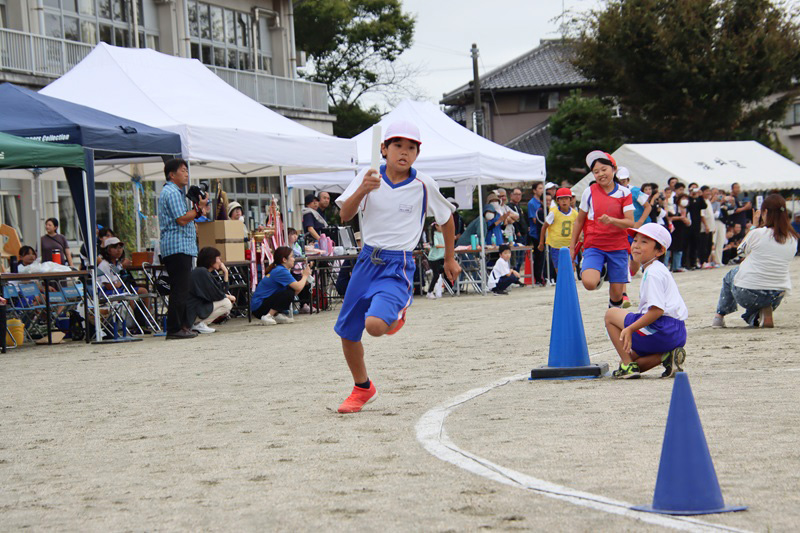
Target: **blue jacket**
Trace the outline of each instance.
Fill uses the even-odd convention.
[[[537,215],[538,211],[542,208],[542,203],[535,197],[533,197],[528,204],[529,236],[537,240],[540,238],[540,234],[542,223],[538,220]]]

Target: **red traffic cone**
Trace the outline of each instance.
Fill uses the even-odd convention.
[[[532,269],[531,258],[532,252],[525,253],[524,276],[523,280],[525,285],[532,285],[533,283]]]

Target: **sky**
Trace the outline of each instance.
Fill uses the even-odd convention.
[[[515,58],[536,47],[542,39],[560,37],[557,18],[562,14],[562,4],[567,11],[580,12],[601,6],[601,0],[514,0],[496,0],[490,3],[483,0],[402,0],[403,10],[416,16],[416,28],[413,46],[400,56],[400,61],[419,71],[413,78],[417,90],[413,92],[436,104],[444,93],[449,92],[472,80],[471,44],[476,43],[480,51],[479,70],[483,74]],[[376,103],[383,108],[388,107],[380,96],[373,95],[364,102]]]

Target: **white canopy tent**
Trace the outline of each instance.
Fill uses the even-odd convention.
[[[192,178],[210,178],[271,175],[352,169],[356,161],[356,148],[352,141],[329,136],[295,122],[267,108],[233,88],[196,60],[174,57],[151,50],[122,48],[100,43],[87,57],[66,74],[43,89],[42,94],[81,104],[181,135],[183,157],[190,161]],[[129,181],[132,171],[130,161],[96,169],[97,181]],[[154,160],[150,162],[139,161],[143,179],[163,180],[163,161]]]
[[[468,130],[453,120],[431,103],[405,100],[383,118],[377,126],[383,133],[390,124],[399,121],[408,121],[419,127],[422,143],[419,156],[413,166],[418,170],[432,177],[442,187],[475,186],[541,180],[545,180],[545,157],[522,153],[497,144]],[[287,182],[290,187],[342,192],[355,176],[351,171],[289,176]],[[371,163],[373,128],[369,128],[355,137],[358,148],[359,168],[366,168]],[[482,286],[485,287],[485,249],[481,246],[481,262]],[[483,212],[483,197],[479,194],[479,212]],[[484,242],[483,226],[480,226],[481,242]]]
[[[523,153],[499,145],[470,131],[454,121],[431,103],[405,100],[378,122],[383,132],[390,123],[403,120],[416,124],[422,137],[420,156],[414,164],[415,168],[436,180],[443,187],[545,180],[545,157]],[[290,176],[287,181],[290,187],[342,192],[355,176],[351,171]],[[357,144],[359,167],[364,168],[370,164],[372,149],[372,127],[353,138]]]
[[[744,190],[760,190],[800,188],[800,166],[755,141],[729,141],[721,142],[666,143],[648,144],[625,144],[612,154],[618,165],[629,168],[631,176],[631,186],[640,186],[644,183],[656,183],[662,189],[673,175],[686,185],[692,182],[722,189],[729,190],[732,183],[738,182]],[[571,189],[579,197],[593,179],[591,172]]]

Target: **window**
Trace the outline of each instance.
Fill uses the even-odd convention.
[[[800,124],[800,103],[794,103],[789,106],[785,120],[784,124],[787,126],[792,126]]]
[[[6,26],[6,7],[3,2],[4,1],[0,0],[0,28],[5,28]]]
[[[137,25],[140,31],[140,46],[157,48],[158,36],[145,28],[144,0],[44,0],[45,24],[44,35],[93,45],[100,41],[117,46],[133,46],[134,41],[130,33],[132,28],[133,1],[137,2],[138,9],[137,18]],[[0,0],[1,9],[5,0]]]
[[[542,92],[539,96],[539,109],[542,110],[556,109],[558,107],[559,99],[559,92]]]
[[[199,59],[205,64],[234,69],[247,70],[252,68],[250,50],[252,43],[252,18],[248,13],[227,9],[200,1],[188,0],[188,12],[192,57]]]

